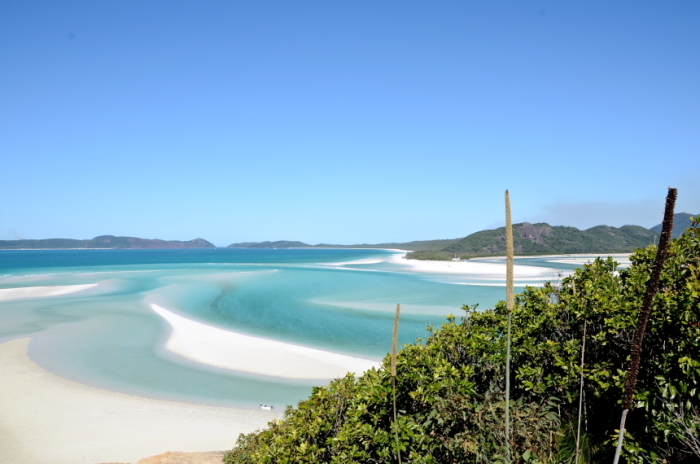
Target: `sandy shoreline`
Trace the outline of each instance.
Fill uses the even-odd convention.
[[[440,274],[450,274],[460,276],[472,280],[471,284],[498,285],[505,285],[506,269],[505,263],[491,263],[467,261],[434,261],[406,259],[400,254],[396,254],[389,258],[388,262],[406,267],[413,271]],[[534,284],[538,281],[550,280],[560,272],[554,268],[520,265],[515,264],[514,269],[514,281]]]
[[[4,373],[0,387],[0,464],[30,463],[35,464],[93,464],[101,462],[134,462],[142,458],[172,450],[205,451],[231,449],[239,433],[247,433],[266,426],[268,421],[281,417],[281,410],[272,412],[208,406],[149,399],[101,390],[70,381],[43,370],[30,359],[27,353],[29,337],[0,344],[0,372]]]
[[[10,300],[24,298],[31,298],[57,296],[73,293],[89,289],[97,286],[99,284],[93,283],[95,284],[72,285],[64,286],[42,286],[24,287],[0,289],[0,301]]]
[[[543,258],[591,258],[612,256],[613,257],[627,257],[632,253],[573,253],[571,254],[559,254],[537,255],[516,255],[514,259]],[[505,255],[496,255],[492,256],[481,256],[473,258],[477,260],[506,259]]]
[[[0,344],[0,447],[0,464],[28,463],[45,464],[117,462],[134,462],[145,457],[176,450],[192,452],[231,449],[238,435],[265,427],[269,420],[281,417],[282,410],[265,411],[237,408],[207,406],[144,398],[102,390],[67,380],[44,370],[30,359],[27,353],[30,338],[23,338]],[[153,303],[150,307],[170,324],[171,333],[164,347],[169,351],[199,363],[255,374],[296,379],[332,379],[350,372],[360,373],[379,364],[374,361],[229,331],[190,320]],[[396,253],[385,259],[368,259],[328,264],[336,266],[350,266],[354,264],[374,264],[384,261],[401,266],[406,271],[448,276],[456,283],[476,285],[502,285],[505,280],[505,264],[488,262],[419,261],[403,259],[404,250],[389,250]],[[65,295],[94,288],[96,284],[25,287],[0,289],[0,301]],[[533,284],[551,279],[559,271],[553,268],[515,265],[516,285]],[[582,261],[588,256],[552,256],[553,262]]]
[[[506,262],[487,262],[491,260],[503,259],[506,257],[497,257],[479,258],[481,261],[439,261],[406,259],[404,254],[398,253],[392,256],[386,261],[407,267],[412,271],[443,274],[451,274],[473,279],[468,285],[479,285],[494,286],[505,285]],[[616,254],[590,254],[546,255],[516,257],[514,268],[514,279],[516,284],[540,285],[545,281],[570,274],[572,272],[543,266],[517,265],[518,258],[539,258],[555,264],[566,264],[581,265],[591,262],[600,256],[604,257],[611,256],[619,263],[620,267],[626,267],[630,265],[629,254],[614,253]],[[399,252],[404,250],[394,250]]]
[[[167,350],[193,361],[227,369],[270,376],[300,379],[319,379],[328,380],[344,376],[348,372],[359,374],[373,367],[379,367],[378,362],[270,339],[266,339],[229,331],[188,319],[152,303],[150,307],[170,324],[172,331],[165,345]]]

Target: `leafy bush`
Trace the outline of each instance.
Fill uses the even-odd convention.
[[[413,463],[485,463],[505,461],[503,420],[506,311],[503,301],[492,310],[477,311],[475,307],[463,307],[467,314],[459,322],[452,316],[436,331],[430,327],[427,339],[405,347],[398,355],[397,399],[398,423],[393,425],[389,356],[379,370],[372,369],[357,379],[349,375],[313,390],[311,397],[286,411],[284,420],[272,422],[266,430],[239,437],[236,448],[226,454],[225,463],[374,463],[397,462],[393,427],[397,427],[403,461]],[[580,462],[611,462],[631,340],[656,249],[652,246],[635,251],[630,269],[618,272],[613,259],[599,259],[563,280],[560,285],[547,284],[540,288],[528,288],[517,296],[513,316],[511,434],[512,462],[573,462],[580,375],[580,359],[584,321],[588,328],[584,372],[583,449]],[[628,462],[694,462],[687,429],[698,423],[679,420],[680,413],[697,409],[700,374],[700,234],[697,223],[671,245],[645,338],[634,408],[628,416],[624,455]]]
[[[431,250],[426,251],[414,251],[407,253],[406,258],[409,259],[425,260],[444,261],[451,261],[455,255],[453,253]]]

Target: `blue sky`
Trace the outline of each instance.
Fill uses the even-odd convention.
[[[578,226],[639,224],[649,227],[661,222],[666,187],[679,188],[678,211],[700,213],[700,2],[426,1],[304,1],[249,2],[55,2],[9,1],[0,3],[0,239],[61,237],[86,238],[106,234],[185,240],[201,236],[223,247],[233,242],[283,239],[333,243],[379,242],[458,237],[503,223],[503,190],[511,189],[514,220]]]

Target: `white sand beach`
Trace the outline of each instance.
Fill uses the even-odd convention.
[[[367,259],[362,259],[358,260],[341,262],[331,263],[326,263],[326,265],[340,266],[353,265],[360,265],[375,264],[380,263],[386,260],[379,258],[369,258]]]
[[[389,262],[407,267],[414,271],[432,273],[463,275],[463,276],[486,281],[501,281],[505,282],[506,271],[506,267],[505,263],[495,263],[464,261],[434,261],[410,259],[405,259],[403,254],[394,254],[389,260]],[[546,267],[518,265],[514,265],[514,279],[531,281],[541,279],[550,279],[557,275],[558,270]]]
[[[0,464],[94,464],[102,462],[131,462],[167,451],[206,451],[231,449],[239,433],[247,433],[266,426],[268,421],[282,416],[282,410],[262,411],[198,405],[142,398],[98,389],[67,380],[44,370],[33,362],[27,354],[29,337],[0,344],[0,370],[2,377],[0,384]]]
[[[63,286],[44,286],[24,287],[0,289],[0,301],[10,300],[22,298],[29,298],[46,297],[64,295],[89,289],[97,286],[98,284],[94,283],[92,284],[73,285]]]
[[[151,308],[169,322],[172,331],[164,347],[169,351],[194,361],[226,369],[270,376],[300,379],[331,379],[341,377],[350,372],[359,374],[375,366],[380,366],[378,362],[293,344],[238,333],[207,325],[178,315],[156,304],[151,304]]]
[[[545,256],[549,262],[571,264],[579,266],[593,262],[598,257],[605,257],[610,256],[618,263],[620,267],[625,268],[631,266],[630,253],[618,253],[616,254],[610,254],[606,255],[596,254],[584,254],[564,256]]]

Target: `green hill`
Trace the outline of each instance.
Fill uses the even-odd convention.
[[[698,215],[694,215],[687,213],[678,213],[674,215],[674,221],[672,233],[672,237],[675,238],[679,237],[685,230],[691,226],[690,218]],[[659,224],[649,229],[659,234],[661,233],[662,228],[662,224]]]
[[[516,254],[524,255],[531,254],[615,253],[630,252],[638,248],[654,244],[658,241],[659,233],[640,226],[626,225],[619,228],[602,225],[583,230],[574,227],[560,226],[552,226],[546,223],[532,224],[525,222],[514,225],[514,244]],[[341,245],[324,243],[312,245],[297,241],[251,242],[234,243],[227,248],[358,248],[401,249],[411,251],[408,258],[446,260],[456,256],[484,256],[505,254],[505,227],[480,231],[463,238],[368,244]],[[687,213],[680,213],[681,219],[680,231],[690,224]]]
[[[629,225],[618,228],[602,225],[585,230],[564,226],[551,226],[546,223],[532,224],[526,222],[513,225],[515,253],[520,254],[554,254],[630,252],[637,248],[644,247],[657,242],[659,234],[639,226],[633,226]],[[497,229],[480,231],[470,235],[440,250],[447,253],[476,256],[505,254],[505,226]]]
[[[100,249],[104,248],[117,249],[183,249],[206,248],[215,248],[215,245],[203,239],[199,238],[188,241],[168,241],[157,239],[145,239],[133,237],[125,237],[119,236],[105,235],[86,240],[67,239],[9,240],[0,240],[0,249]]]

